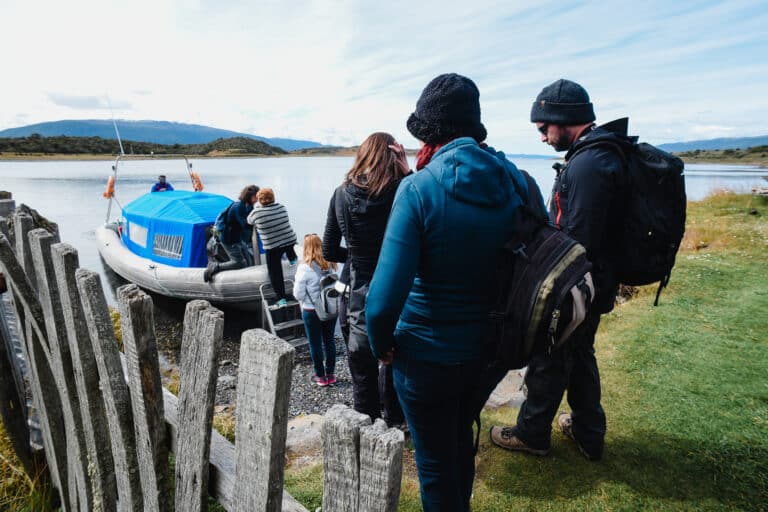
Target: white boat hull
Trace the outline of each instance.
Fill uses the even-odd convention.
[[[121,277],[147,290],[163,295],[186,300],[203,299],[213,303],[241,309],[254,310],[260,308],[260,287],[265,284],[264,291],[266,297],[273,297],[266,264],[217,273],[212,281],[207,283],[203,279],[204,268],[175,267],[155,262],[132,253],[124,244],[115,230],[105,226],[101,226],[96,229],[96,236],[99,253],[107,265]],[[293,279],[296,267],[283,260],[283,270],[285,279]],[[291,282],[287,282],[286,291],[291,292]]]

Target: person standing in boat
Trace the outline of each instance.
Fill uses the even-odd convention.
[[[173,191],[174,189],[170,183],[166,181],[166,175],[158,175],[158,181],[151,187],[151,192],[158,192]]]
[[[337,264],[328,262],[322,255],[322,245],[321,240],[317,234],[312,233],[304,236],[303,253],[303,259],[296,270],[294,296],[300,302],[304,324],[315,372],[310,381],[321,387],[336,384],[335,370],[336,348],[334,334],[336,319],[321,320],[316,312],[316,305],[321,299],[321,287],[320,282],[322,277],[329,275],[337,269]]]
[[[258,193],[258,204],[249,214],[247,218],[248,223],[255,226],[260,237],[266,254],[267,265],[270,281],[277,298],[276,306],[283,307],[287,305],[284,279],[281,260],[284,253],[287,256],[291,265],[295,265],[298,259],[293,246],[297,243],[297,237],[290,223],[287,210],[284,205],[275,202],[274,190],[268,188],[263,188]]]
[[[249,249],[251,242],[252,229],[248,223],[248,215],[252,211],[260,189],[255,185],[247,185],[241,192],[237,201],[233,202],[226,210],[226,227],[219,235],[219,239],[229,258],[226,262],[220,263],[212,259],[208,264],[203,276],[205,282],[211,281],[217,272],[242,268],[253,265],[253,257]]]
[[[391,367],[380,367],[369,346],[365,314],[365,304],[368,287],[376,267],[392,205],[399,183],[410,171],[403,147],[389,133],[373,133],[359,147],[354,164],[332,196],[329,207],[323,241],[323,256],[329,261],[346,262],[350,269],[350,294],[347,313],[349,322],[348,361],[353,381],[354,410],[368,415],[373,419],[380,417],[383,404],[385,422],[391,426],[395,425],[403,427],[404,417],[393,386]],[[342,236],[346,243],[346,248],[340,245]]]

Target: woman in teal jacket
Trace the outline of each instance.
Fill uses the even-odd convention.
[[[472,423],[487,394],[481,391],[481,374],[488,363],[487,330],[497,255],[502,245],[512,236],[521,199],[516,193],[512,180],[527,192],[526,181],[504,154],[482,144],[487,134],[480,120],[479,91],[471,80],[458,74],[440,75],[427,85],[406,125],[411,133],[424,144],[417,157],[417,173],[402,180],[395,198],[378,264],[371,284],[366,307],[370,343],[375,356],[394,365],[394,383],[412,435],[424,511],[468,511],[474,476],[474,459]],[[537,189],[533,197],[544,203]]]

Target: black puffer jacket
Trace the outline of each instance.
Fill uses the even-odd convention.
[[[369,279],[375,270],[397,187],[396,183],[377,197],[369,198],[368,191],[351,184],[342,184],[334,193],[330,202],[323,240],[323,257],[329,261],[344,262],[349,258],[351,265],[356,273]],[[340,245],[342,236],[346,242],[346,248]]]
[[[588,257],[594,266],[593,275],[596,287],[595,308],[601,313],[609,312],[613,307],[618,286],[616,275],[617,248],[615,244],[621,229],[623,216],[622,207],[626,193],[627,183],[624,161],[616,146],[595,144],[597,139],[624,147],[627,143],[627,131],[628,119],[623,118],[599,127],[593,126],[587,129],[571,146],[565,156],[566,163],[564,167],[555,164],[558,174],[555,180],[550,205],[550,219],[558,227],[585,246]]]

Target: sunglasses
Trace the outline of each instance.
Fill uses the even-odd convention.
[[[542,135],[546,135],[548,131],[549,125],[549,123],[545,123],[539,127],[537,127],[537,129]]]

